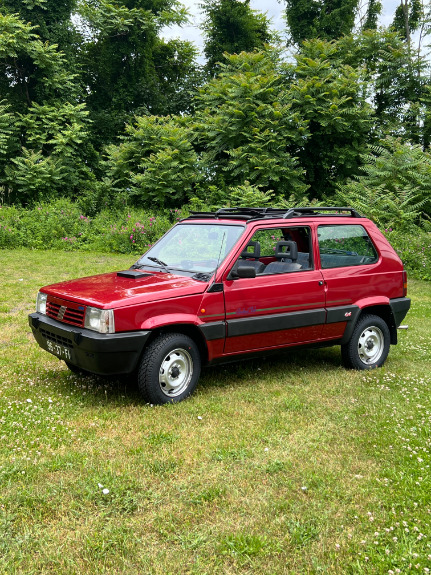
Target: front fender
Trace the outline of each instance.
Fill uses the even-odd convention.
[[[170,313],[168,314],[163,314],[147,318],[140,326],[140,329],[145,330],[154,330],[160,328],[177,324],[189,324],[198,327],[204,322],[199,321],[196,315],[190,314],[185,314],[181,313],[175,314]]]

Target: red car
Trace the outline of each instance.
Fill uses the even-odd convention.
[[[104,375],[137,374],[140,392],[151,403],[178,402],[190,395],[197,385],[202,365],[225,362],[292,346],[340,345],[344,366],[357,369],[368,369],[381,366],[387,358],[390,346],[397,343],[397,329],[410,307],[407,291],[407,278],[401,261],[387,240],[371,221],[350,208],[318,208],[281,209],[270,208],[225,208],[215,212],[194,213],[177,224],[128,270],[57,283],[41,289],[37,297],[37,311],[28,317],[35,338],[42,348],[64,360],[71,370]]]

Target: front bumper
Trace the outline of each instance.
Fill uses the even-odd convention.
[[[150,335],[150,331],[123,332],[114,334],[102,334],[86,329],[66,325],[37,312],[29,315],[29,323],[34,336],[40,347],[67,362],[89,372],[101,375],[117,375],[130,373],[136,368],[146,342]]]

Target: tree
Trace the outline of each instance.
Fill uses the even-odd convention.
[[[423,8],[421,0],[400,0],[400,4],[395,11],[395,15],[392,27],[401,37],[405,39],[410,51],[411,41],[411,34],[418,29],[423,18]]]
[[[57,194],[77,196],[92,178],[85,161],[89,147],[86,147],[88,115],[84,105],[77,103],[78,92],[75,82],[75,76],[68,71],[64,54],[58,51],[57,47],[41,40],[35,27],[22,21],[17,15],[0,14],[0,90],[5,96],[7,117],[2,119],[10,125],[3,160],[4,171],[0,175],[2,182],[11,192],[10,196],[12,201],[28,203]]]
[[[342,182],[357,172],[373,126],[373,112],[366,99],[361,71],[344,63],[338,55],[338,42],[327,42],[316,39],[304,42],[299,53],[295,56],[296,64],[286,66],[285,88],[291,103],[291,111],[301,118],[307,125],[308,136],[304,138],[297,155],[300,164],[305,171],[305,182],[311,189],[313,197],[321,198],[332,194],[337,183]]]
[[[301,140],[307,136],[306,122],[292,108],[292,104],[283,84],[278,55],[270,51],[228,55],[226,64],[222,65],[221,72],[201,89],[197,104],[196,121],[197,145],[202,154],[202,161],[207,186],[214,186],[222,190],[250,183],[264,192],[274,190],[282,196],[294,193],[301,197],[306,188],[302,180],[302,171],[292,151],[298,150]]]
[[[42,41],[37,33],[37,28],[21,20],[17,15],[0,14],[0,91],[5,97],[13,111],[24,112],[35,102],[47,101],[65,94],[72,97],[76,94],[75,77],[68,71],[64,54],[58,50],[56,46]]]
[[[131,204],[149,207],[180,206],[189,199],[199,178],[199,174],[197,156],[192,146],[190,128],[179,118],[161,118],[153,116],[142,116],[136,118],[134,123],[126,126],[126,133],[119,145],[108,146],[106,163],[105,163],[109,189],[116,194],[120,194]]]
[[[380,16],[382,9],[382,3],[378,0],[369,0],[365,5],[358,8],[359,20],[359,28],[361,31],[368,30],[377,30],[378,24],[378,17]]]
[[[427,86],[429,82],[429,62],[420,54],[416,54],[415,59],[406,41],[393,30],[383,29],[379,30],[366,30],[360,34],[341,38],[337,44],[338,57],[348,64],[363,71],[365,96],[372,105],[375,113],[375,127],[373,131],[375,139],[383,138],[387,135],[397,136],[426,146],[427,138],[426,118]]]
[[[236,54],[243,52],[251,52],[255,49],[260,49],[271,40],[271,36],[268,19],[262,14],[250,8],[250,0],[207,0],[201,5],[204,15],[203,31],[205,40],[204,51],[207,60],[206,69],[212,76],[220,70],[220,63],[224,61],[223,53]]]
[[[51,44],[56,44],[59,48],[66,56],[69,68],[74,67],[76,58],[77,46],[80,40],[80,36],[73,24],[71,17],[75,10],[77,0],[0,0],[0,13],[17,14],[22,21],[31,23],[34,26],[41,41]]]
[[[83,79],[88,92],[86,100],[93,121],[95,146],[98,150],[105,144],[114,141],[134,115],[149,114],[169,114],[188,108],[187,95],[195,76],[195,51],[190,43],[175,41],[165,42],[158,37],[161,27],[185,22],[185,13],[175,0],[123,0],[122,4],[113,4],[108,0],[88,0],[79,4],[80,14],[86,27],[86,40],[82,48]],[[179,99],[177,93],[182,95]]]
[[[307,39],[319,38],[329,40],[336,39],[345,34],[351,33],[355,22],[355,15],[359,0],[286,0],[286,13],[287,21],[292,41],[296,44],[300,44]]]

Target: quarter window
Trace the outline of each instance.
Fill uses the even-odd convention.
[[[371,264],[376,263],[378,259],[378,254],[364,227],[360,225],[323,225],[318,227],[318,240],[320,253],[321,267],[325,269],[352,266]]]

